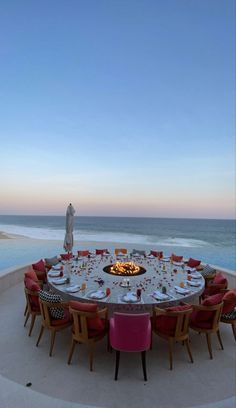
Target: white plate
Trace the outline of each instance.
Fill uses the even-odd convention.
[[[91,292],[86,296],[92,299],[102,299],[106,297],[107,296],[105,292],[100,290],[96,291],[93,291]]]
[[[202,278],[202,275],[198,272],[196,272],[189,275],[194,279],[198,279]]]
[[[175,286],[175,289],[177,293],[185,295],[183,294],[187,294],[191,292],[190,291],[189,289],[182,288],[178,286]]]
[[[52,280],[52,283],[56,285],[61,285],[66,283],[67,279],[68,278],[62,278],[60,279],[56,279]]]
[[[80,290],[80,286],[76,285],[72,285],[66,288],[65,289],[66,292],[70,293],[74,293],[79,291]]]
[[[61,276],[60,275],[60,271],[54,271],[56,272],[53,271],[49,271],[48,274],[49,277],[53,277],[53,278]]]
[[[187,281],[188,285],[196,287],[201,286],[201,283],[197,281]]]
[[[151,295],[157,300],[165,300],[169,299],[169,296],[166,294],[162,293],[158,291],[156,291]]]
[[[173,261],[173,265],[177,266],[181,266],[185,263],[183,262],[179,262]]]

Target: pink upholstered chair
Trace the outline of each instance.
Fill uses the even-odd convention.
[[[116,357],[115,378],[116,381],[118,377],[119,364],[120,356],[120,351],[125,352],[141,352],[143,373],[145,382],[147,381],[146,364],[146,350],[150,349],[151,339],[151,324],[150,317],[149,313],[137,314],[126,314],[116,312],[118,313],[114,313],[114,317],[110,319],[110,344],[112,348],[116,350]]]

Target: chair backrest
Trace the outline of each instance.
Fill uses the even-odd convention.
[[[52,325],[52,320],[54,320],[55,319],[51,316],[50,311],[51,308],[59,308],[63,309],[63,307],[61,303],[59,302],[54,303],[45,301],[39,298],[39,304],[42,317],[42,323],[45,327],[50,328]]]
[[[189,321],[193,310],[194,309],[190,308],[186,310],[176,311],[166,311],[166,312],[165,316],[176,319],[175,327],[174,336],[176,339],[179,338],[184,337],[188,334],[189,326]]]
[[[39,298],[38,291],[32,291],[28,289],[26,287],[24,288],[26,300],[29,313],[32,313],[32,311],[35,311],[36,307],[38,310],[39,306]]]
[[[89,326],[88,321],[90,324],[90,326],[94,326],[95,332],[96,330],[96,326],[98,326],[100,322],[100,318],[101,316],[106,318],[107,314],[107,308],[104,308],[100,310],[94,311],[96,312],[81,311],[70,306],[69,311],[73,318],[73,330],[74,334],[73,335],[77,340],[77,341],[85,343],[89,341]]]
[[[125,248],[115,248],[115,255],[122,254],[127,254],[127,249]]]
[[[216,330],[219,326],[220,319],[224,303],[222,302],[218,304],[213,306],[201,306],[206,309],[207,312],[211,311],[212,313],[213,311],[212,318],[207,322],[211,323],[211,328],[212,330]]]
[[[129,314],[114,312],[114,335],[117,349],[121,351],[142,351],[146,350],[150,348],[151,336],[151,328],[150,315],[149,313],[135,314]]]

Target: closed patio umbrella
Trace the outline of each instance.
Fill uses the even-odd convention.
[[[75,211],[71,203],[70,203],[68,207],[67,206],[66,217],[66,232],[64,242],[64,249],[69,252],[72,250],[73,246],[73,233],[74,221],[74,217]]]

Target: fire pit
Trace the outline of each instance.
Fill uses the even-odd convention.
[[[108,273],[109,274],[123,276],[135,276],[143,274],[146,272],[146,269],[138,265],[131,261],[132,262],[116,262],[115,264],[109,265],[103,268],[104,272]]]

